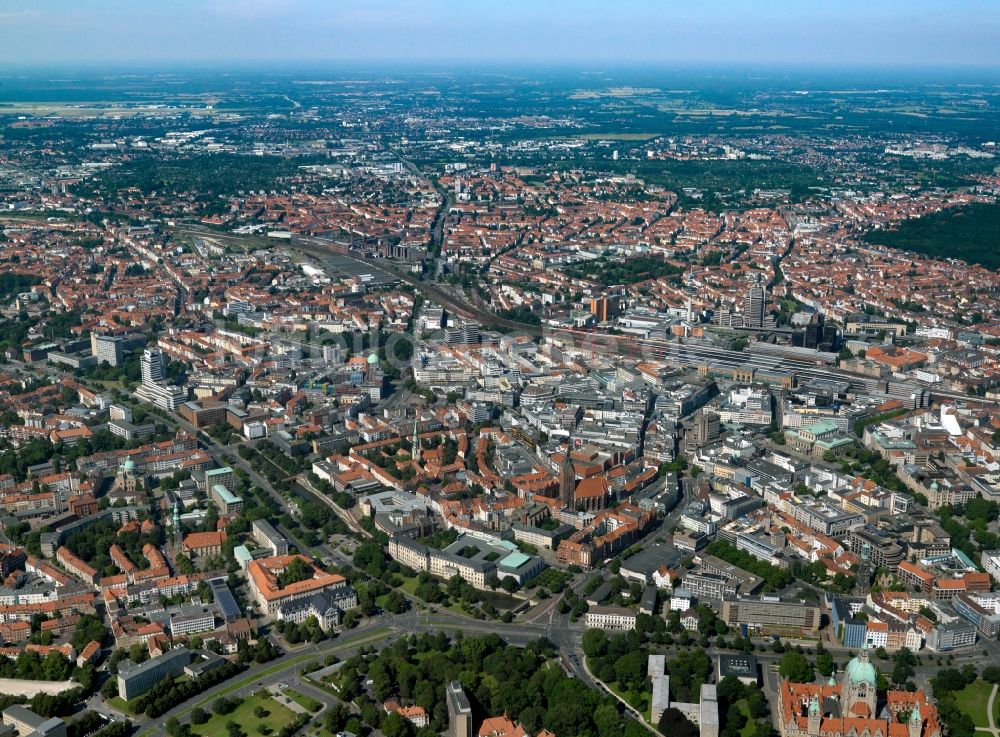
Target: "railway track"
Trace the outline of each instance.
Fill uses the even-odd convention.
[[[413,287],[428,299],[465,318],[475,320],[484,326],[519,332],[534,338],[548,337],[573,342],[596,352],[638,359],[664,360],[687,369],[733,370],[737,368],[751,368],[792,374],[798,379],[817,379],[850,383],[852,391],[863,391],[867,383],[866,378],[821,365],[805,357],[791,356],[774,356],[699,345],[695,345],[583,330],[547,327],[505,319],[469,301],[462,301],[438,284],[425,280],[380,259],[376,266]],[[371,266],[372,260],[357,256],[345,245],[329,239],[303,237],[295,240],[290,247],[321,261],[331,253]],[[932,390],[933,398],[947,400],[963,399],[996,405],[999,401],[968,397],[960,393],[946,390]]]

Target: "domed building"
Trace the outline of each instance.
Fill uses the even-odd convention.
[[[869,658],[867,649],[862,649],[859,655],[850,660],[844,672],[843,693],[843,701],[848,715],[868,717],[875,714],[877,697],[876,693],[877,681],[877,673]]]
[[[878,674],[869,657],[867,649],[863,649],[847,665],[839,680],[832,677],[826,685],[793,683],[784,678],[779,688],[779,733],[784,737],[912,737],[943,737],[936,707],[929,702],[924,692],[890,691],[881,694],[877,692]]]
[[[363,386],[368,392],[372,402],[376,402],[381,401],[384,388],[384,384],[385,374],[381,366],[378,356],[374,352],[368,356],[365,377],[363,382]]]
[[[121,501],[131,505],[144,498],[144,485],[140,477],[136,473],[136,463],[130,459],[126,459],[119,467],[111,489],[108,495],[109,500],[112,504]]]

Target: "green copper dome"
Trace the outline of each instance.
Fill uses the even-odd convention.
[[[821,716],[822,714],[820,704],[818,698],[814,695],[809,706],[809,716]]]
[[[847,663],[846,672],[847,679],[850,683],[855,684],[866,683],[874,687],[877,681],[877,676],[875,668],[866,658],[856,657]]]
[[[379,360],[377,355],[373,353],[374,354],[370,354],[367,360],[368,364],[373,365],[379,363]]]
[[[136,466],[135,462],[130,459],[125,461],[122,465],[122,469],[125,471],[134,471]]]

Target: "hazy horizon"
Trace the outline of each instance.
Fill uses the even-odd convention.
[[[623,0],[612,4],[595,0],[509,1],[498,5],[443,0],[372,0],[363,4],[324,0],[176,0],[139,5],[125,0],[7,0],[0,5],[0,61],[13,68],[79,66],[261,65],[434,66],[585,66],[596,69],[606,65],[644,67],[683,65],[863,69],[1000,69],[1000,10],[992,0],[841,2],[703,0],[697,4]]]

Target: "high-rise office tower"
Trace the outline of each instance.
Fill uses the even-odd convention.
[[[123,358],[123,340],[118,336],[106,336],[93,333],[91,335],[91,352],[99,364],[106,362],[113,367],[121,365]]]
[[[459,681],[451,681],[446,688],[446,701],[449,719],[448,737],[471,737],[473,733],[472,724],[473,715],[470,703]]]
[[[744,296],[743,304],[744,324],[745,327],[757,328],[763,327],[766,304],[766,292],[763,286],[759,284],[752,284]]]
[[[165,358],[162,350],[156,347],[145,349],[140,361],[141,371],[141,379],[143,385],[152,385],[164,381],[166,377],[166,373]]]

